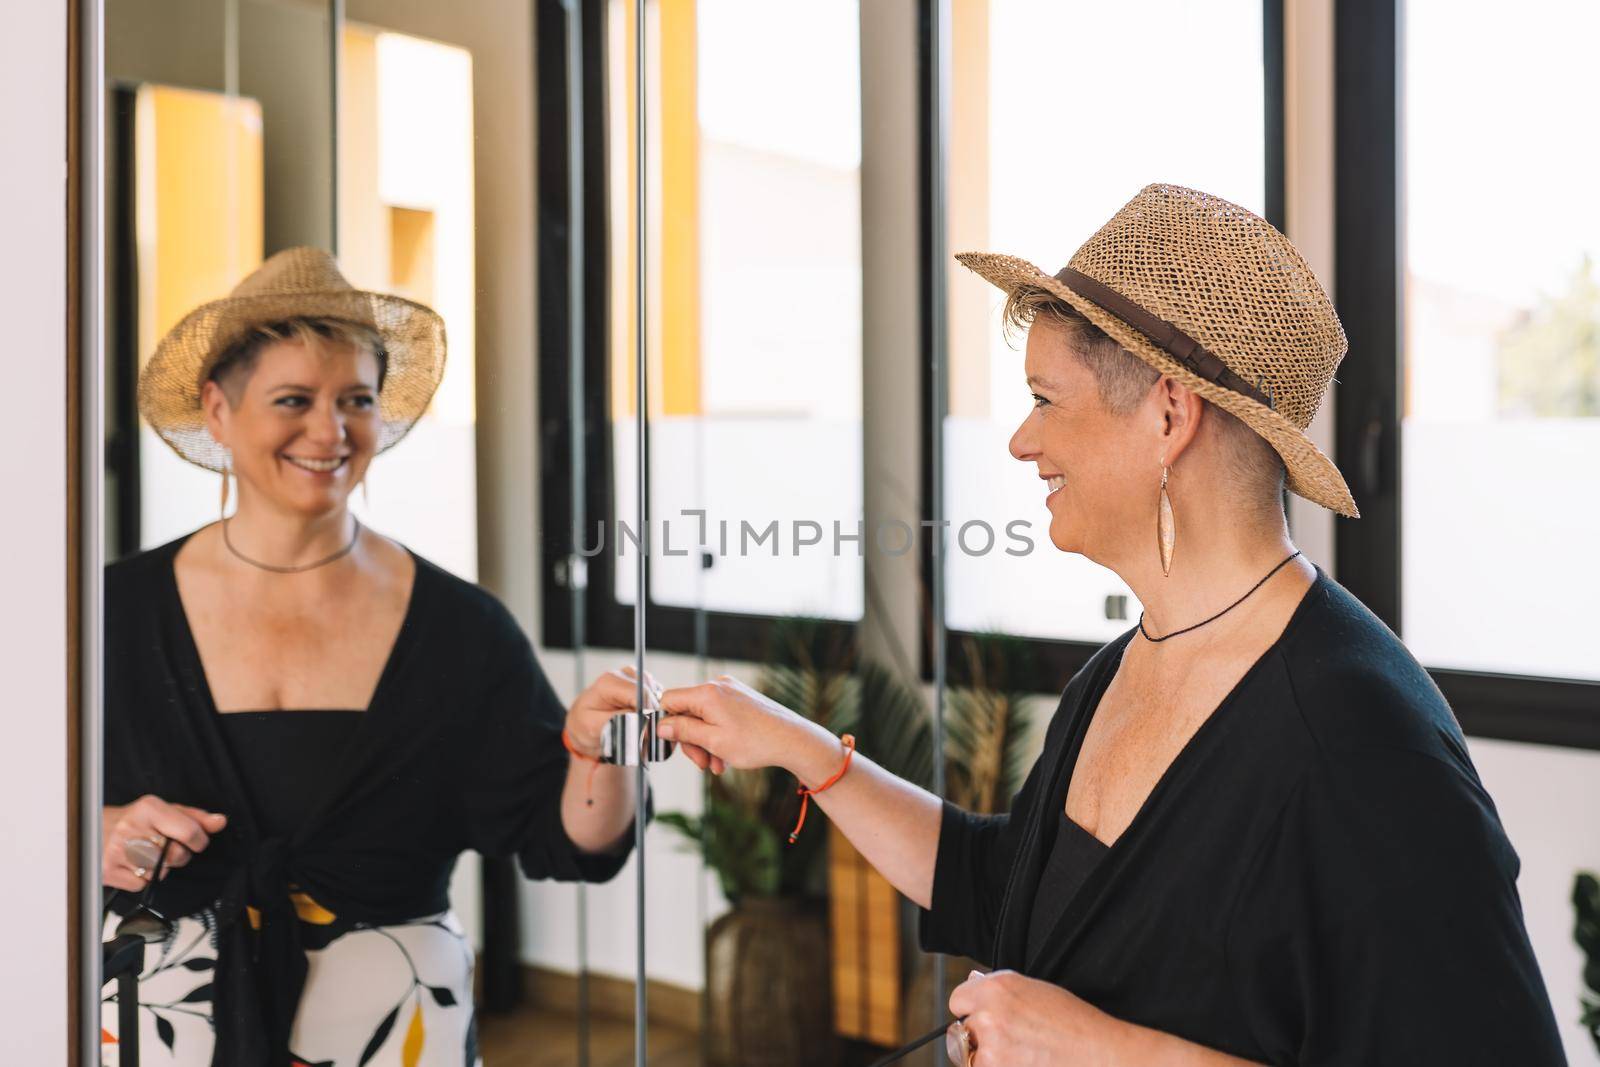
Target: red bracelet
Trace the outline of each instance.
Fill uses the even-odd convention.
[[[592,793],[592,786],[594,775],[600,765],[601,761],[596,757],[590,756],[580,751],[573,742],[566,728],[563,728],[562,735],[563,746],[574,756],[591,763],[591,768],[586,779],[586,805],[592,807],[594,803]]]
[[[787,839],[790,845],[794,844],[804,824],[810,796],[825,791],[841,779],[847,771],[854,753],[856,741],[852,734],[845,734],[840,739],[846,751],[844,761],[838,771],[815,789],[809,789],[802,785],[796,791],[802,799],[802,803],[797,824]]]

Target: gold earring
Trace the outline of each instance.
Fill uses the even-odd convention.
[[[370,510],[370,501],[368,493],[368,483],[364,476],[361,484],[361,488],[363,499],[363,505],[364,509]]]
[[[1160,488],[1158,507],[1158,542],[1162,567],[1164,576],[1169,576],[1171,562],[1175,541],[1175,523],[1171,504],[1167,489],[1169,469],[1164,464]]]
[[[219,511],[219,518],[226,518],[226,510],[229,499],[229,473],[227,469],[222,470],[221,500]]]

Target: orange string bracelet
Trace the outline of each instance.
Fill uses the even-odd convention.
[[[846,751],[844,761],[838,771],[815,789],[809,789],[802,785],[796,790],[802,801],[798,820],[796,826],[789,836],[788,841],[790,845],[794,844],[805,822],[810,796],[825,791],[841,779],[848,769],[855,750],[856,739],[850,734],[845,734],[840,739]]]
[[[594,776],[601,762],[598,758],[583,753],[576,747],[565,727],[562,732],[562,739],[564,747],[574,756],[590,763],[591,767],[586,780],[586,806],[592,807],[594,803],[592,792],[592,785]]]

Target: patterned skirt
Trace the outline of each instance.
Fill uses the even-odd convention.
[[[480,1067],[472,994],[473,950],[457,917],[449,910],[399,924],[319,930],[318,945],[307,950],[308,972],[291,1037],[292,1063],[306,1067]],[[173,935],[163,943],[148,946],[139,987],[139,1038],[141,1067],[209,1067],[213,1056],[212,979],[217,953],[215,913],[209,908],[176,921]],[[118,1008],[115,982],[106,984],[102,997],[102,1066],[118,1065]],[[102,936],[109,940],[120,917],[109,914]]]

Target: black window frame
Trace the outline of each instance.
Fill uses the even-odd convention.
[[[1335,549],[1339,579],[1401,637],[1402,439],[1400,419],[1404,354],[1401,349],[1404,297],[1403,169],[1404,0],[1372,0],[1363,4],[1338,4],[1335,10],[1335,296],[1350,343],[1351,356],[1341,365],[1336,413],[1336,450],[1362,512],[1360,520],[1336,518]],[[1465,732],[1472,736],[1600,750],[1600,682],[1429,667],[1429,673],[1449,701]]]
[[[919,229],[922,243],[919,278],[922,350],[921,411],[933,411],[934,272],[945,268],[933,260],[934,204],[933,190],[935,102],[940,72],[936,69],[933,33],[933,6],[941,0],[920,0],[918,29],[919,101]],[[1265,218],[1281,230],[1285,224],[1284,69],[1283,0],[1263,0],[1263,17]],[[1020,685],[1037,693],[1058,692],[1103,644],[1099,643],[1017,636],[1027,651]],[[956,686],[971,682],[966,658],[961,652],[966,643],[983,635],[946,627],[945,638],[948,681]],[[921,493],[923,521],[933,522],[929,504],[933,499],[933,428],[925,418],[921,431]],[[925,618],[931,619],[927,593],[934,579],[934,537],[922,538],[921,569]],[[921,627],[921,670],[924,681],[933,679],[932,636],[934,625]],[[938,398],[940,412],[947,410],[946,398]]]
[[[586,249],[584,275],[586,334],[584,341],[585,544],[592,549],[599,523],[607,530],[604,550],[587,558],[581,588],[574,591],[568,581],[569,560],[578,553],[572,542],[572,457],[568,403],[570,385],[569,244],[574,231],[568,203],[568,88],[565,4],[560,0],[535,0],[535,106],[539,431],[542,644],[551,648],[574,648],[569,595],[585,597],[585,647],[613,649],[634,648],[634,608],[616,601],[616,523],[619,517],[612,482],[613,443],[610,431],[611,360],[608,195],[586,195],[581,230]],[[652,603],[643,589],[649,650],[755,662],[770,658],[780,616],[695,609]],[[587,190],[608,190],[606,59],[606,0],[577,0],[582,13],[584,185]],[[840,642],[854,636],[860,620],[821,620],[820,638]],[[648,512],[640,525],[652,526]],[[622,519],[633,531],[634,519]]]

